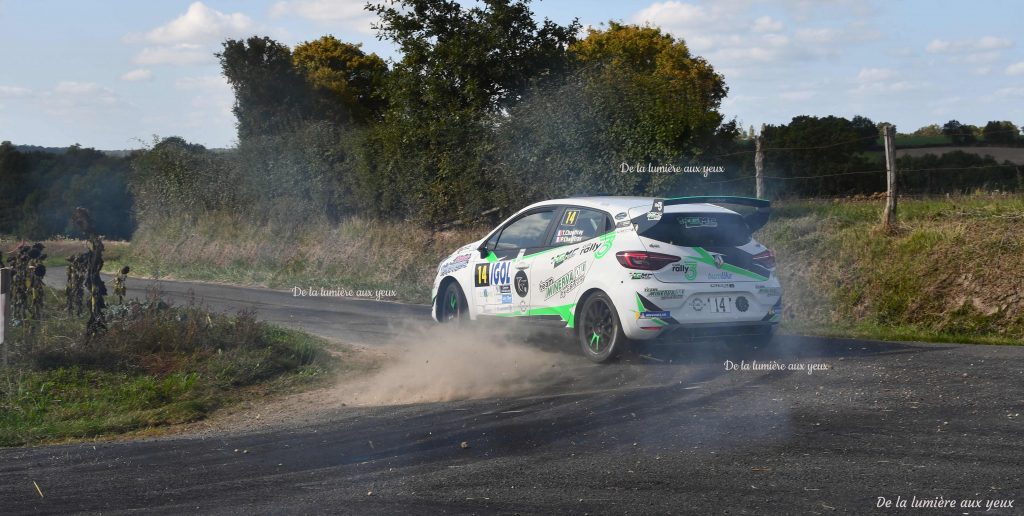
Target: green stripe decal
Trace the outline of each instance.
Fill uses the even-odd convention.
[[[563,250],[571,246],[578,246],[596,238],[601,240],[602,247],[595,252],[595,258],[598,259],[602,258],[610,249],[616,235],[615,229],[605,234],[572,244],[564,244],[523,256],[523,259],[530,259],[557,250]]]
[[[510,313],[488,314],[480,314],[483,315],[490,315],[502,317],[512,317],[535,316],[554,315],[559,316],[567,325],[570,329],[574,327],[574,310],[576,303],[552,307],[544,307],[527,310],[527,313],[516,312]]]
[[[769,278],[724,262],[720,269],[726,271],[738,274],[760,281],[767,281]],[[700,247],[693,247],[700,255],[699,257],[690,257],[711,266],[717,267],[714,258],[704,249]]]

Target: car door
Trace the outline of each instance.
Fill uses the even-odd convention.
[[[555,221],[557,207],[545,206],[528,211],[507,222],[485,242],[487,257],[474,265],[473,294],[478,314],[486,315],[521,316],[528,315],[531,307],[530,299],[533,273],[530,269],[533,259],[528,256],[546,249],[552,227]]]
[[[599,237],[614,229],[611,216],[600,210],[575,206],[563,206],[559,212],[557,222],[548,240],[549,250],[533,258],[531,269],[537,281],[531,301],[534,313],[568,321],[574,301],[579,295],[579,290],[593,265],[595,257],[602,244]]]

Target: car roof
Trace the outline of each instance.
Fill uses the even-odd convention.
[[[627,211],[633,208],[650,207],[656,198],[652,197],[626,196],[590,196],[586,197],[574,197],[548,200],[536,203],[527,208],[551,205],[573,205],[596,208],[614,213]],[[709,213],[737,213],[732,210],[727,209],[717,205],[705,203],[696,203],[692,204],[673,204],[665,207],[665,213],[686,213],[690,212]]]

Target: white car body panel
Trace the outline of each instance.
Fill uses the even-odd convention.
[[[638,235],[636,221],[651,216],[654,198],[634,197],[587,197],[551,200],[533,204],[516,213],[483,238],[460,248],[443,260],[439,266],[432,293],[434,319],[439,319],[439,291],[443,282],[456,280],[466,298],[470,318],[543,316],[561,319],[569,328],[573,327],[577,308],[583,295],[596,289],[605,292],[612,300],[626,336],[632,339],[649,339],[681,327],[754,325],[769,326],[778,322],[781,310],[781,286],[773,271],[748,265],[749,257],[767,249],[753,239],[749,243],[714,253],[699,247],[682,247]],[[553,215],[564,217],[548,230],[553,239],[561,238],[558,227],[564,229],[566,243],[528,254],[525,250],[499,257],[492,250],[484,258],[478,249],[518,216],[549,205],[559,207]],[[621,251],[643,251],[677,256],[681,259],[656,271],[645,271],[626,268],[615,257]],[[597,217],[588,209],[603,212],[610,217],[613,229],[576,243],[577,232],[566,225],[569,218],[563,211],[576,210],[590,217],[582,222],[593,225]],[[691,213],[737,216],[736,212],[715,204],[668,204],[658,216]],[[720,264],[713,254],[722,254]],[[747,264],[747,269],[731,262]]]

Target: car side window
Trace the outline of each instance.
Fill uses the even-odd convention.
[[[550,245],[557,246],[573,244],[596,237],[610,230],[610,220],[604,212],[589,209],[568,207],[564,211],[558,224],[551,238]]]
[[[548,228],[554,215],[554,211],[542,211],[526,215],[514,221],[503,229],[498,237],[495,247],[497,251],[531,248],[544,246]]]

